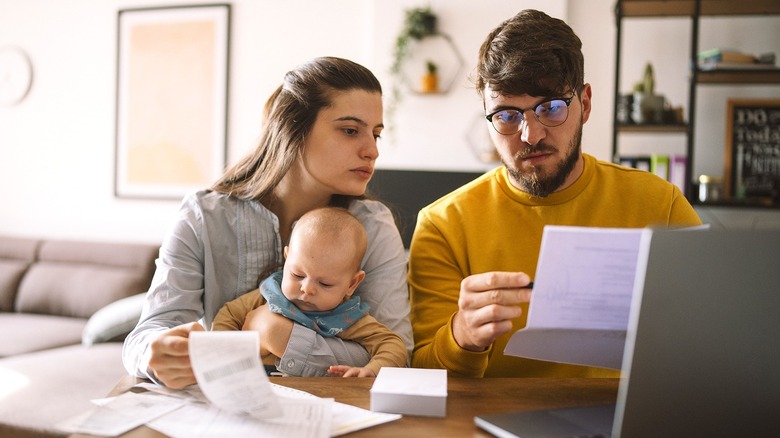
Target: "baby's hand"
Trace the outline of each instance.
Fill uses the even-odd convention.
[[[376,375],[373,370],[367,367],[354,367],[343,365],[335,365],[328,368],[328,374],[344,377],[375,377]]]

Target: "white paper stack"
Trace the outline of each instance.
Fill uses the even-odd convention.
[[[382,367],[370,391],[371,405],[371,410],[381,412],[425,416],[446,417],[447,385],[447,371],[440,369],[427,369]]]

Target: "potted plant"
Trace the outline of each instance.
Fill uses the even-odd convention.
[[[438,91],[438,83],[437,66],[432,60],[426,60],[426,72],[422,78],[421,91],[425,93],[434,93]]]
[[[642,81],[635,83],[633,90],[633,106],[632,117],[633,121],[639,124],[654,123],[659,123],[663,122],[665,100],[663,96],[655,94],[655,83],[652,65],[648,62],[645,67]]]
[[[403,27],[396,39],[393,56],[394,56],[391,71],[394,75],[400,74],[403,61],[409,56],[409,43],[414,40],[418,41],[427,36],[436,35],[437,26],[437,18],[428,6],[424,8],[416,8],[405,11],[405,18]]]
[[[390,103],[387,109],[388,115],[392,115],[396,105],[401,99],[400,83],[402,82],[402,68],[404,61],[410,56],[410,43],[421,40],[426,37],[437,34],[437,17],[432,11],[430,7],[423,7],[410,9],[405,11],[405,17],[401,31],[396,38],[393,53],[393,63],[390,71],[393,78],[393,84]]]

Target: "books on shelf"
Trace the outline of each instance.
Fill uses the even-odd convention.
[[[671,155],[669,165],[669,175],[668,180],[674,184],[687,196],[686,189],[685,179],[687,163],[687,157],[683,155]]]
[[[651,160],[649,155],[647,156],[620,156],[618,162],[621,166],[629,167],[646,171],[650,172]]]
[[[744,63],[722,62],[700,62],[698,66],[700,70],[704,71],[725,70],[768,70],[777,68],[774,64],[756,63]]]
[[[651,154],[651,160],[650,171],[663,179],[668,180],[669,176],[669,155]]]
[[[650,154],[652,155],[618,156],[618,164],[629,167],[653,173],[664,179],[673,183],[685,194],[685,175],[687,160],[686,156],[680,155]]]
[[[772,69],[776,68],[775,63],[775,53],[765,53],[757,57],[751,54],[744,53],[736,50],[717,48],[703,51],[698,53],[698,68],[703,71],[724,70],[737,70]]]
[[[700,62],[714,62],[737,63],[756,63],[757,59],[755,56],[734,50],[728,49],[715,48],[713,49],[702,51],[698,53],[698,58]]]

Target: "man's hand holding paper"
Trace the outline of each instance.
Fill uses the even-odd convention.
[[[483,351],[500,336],[512,330],[512,319],[520,318],[522,311],[518,304],[529,302],[531,295],[531,290],[527,288],[530,278],[525,273],[517,272],[488,272],[469,276],[462,281],[458,303],[459,310],[455,315],[453,321],[453,334],[457,343],[464,349],[475,351]]]

